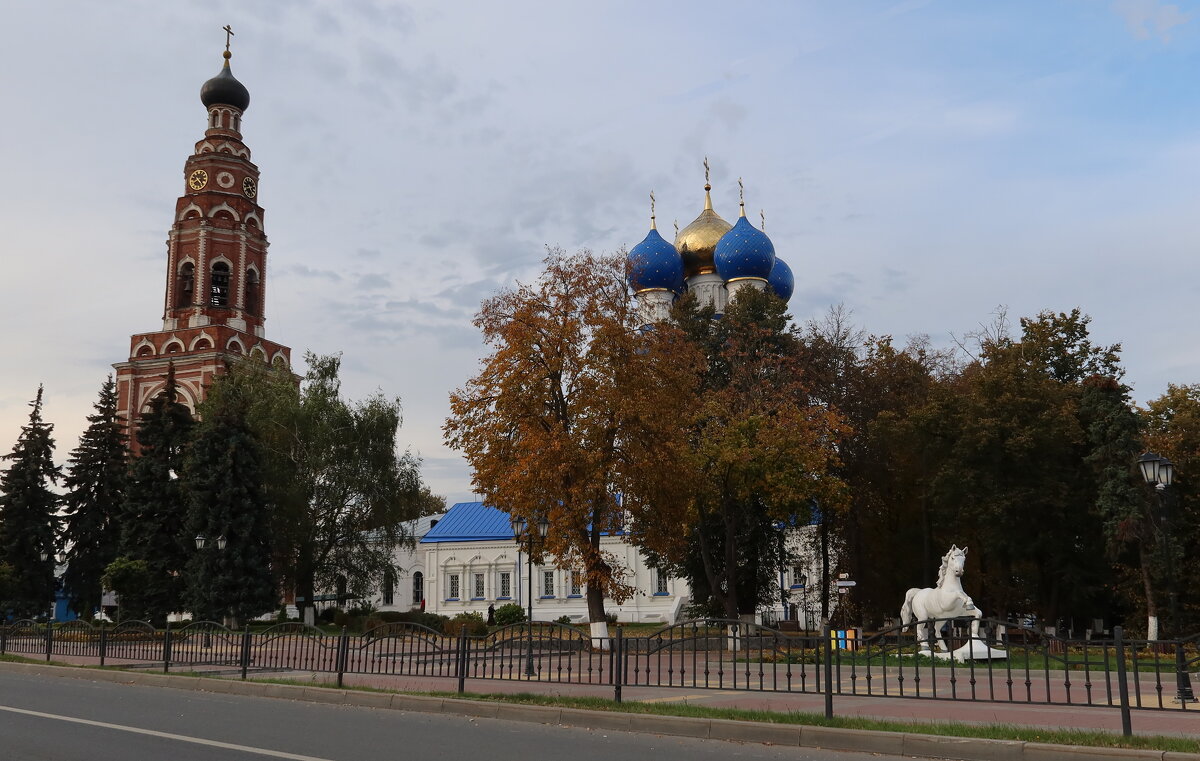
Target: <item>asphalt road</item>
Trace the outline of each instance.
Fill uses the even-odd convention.
[[[529,761],[533,757],[579,761],[697,759],[827,759],[831,761],[878,761],[879,755],[766,746],[397,711],[371,709],[124,685],[78,679],[4,674],[0,674],[0,758],[10,761],[250,761],[273,758],[297,761],[362,761],[366,759],[428,759],[435,761]]]

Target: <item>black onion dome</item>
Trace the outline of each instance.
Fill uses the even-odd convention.
[[[246,110],[250,101],[250,96],[246,87],[234,77],[231,70],[227,59],[220,73],[203,84],[200,94],[202,103],[208,108],[218,104],[232,106],[242,111]]]

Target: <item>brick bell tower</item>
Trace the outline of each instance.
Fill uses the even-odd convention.
[[[290,348],[265,339],[265,329],[268,243],[263,226],[264,211],[258,203],[259,171],[241,137],[241,121],[250,101],[248,90],[233,76],[230,66],[228,26],[223,70],[203,85],[199,96],[207,111],[207,129],[183,167],[184,193],[178,200],[167,240],[167,261],[162,330],[131,335],[129,360],[115,364],[120,414],[133,423],[147,408],[148,402],[163,389],[169,365],[174,365],[181,401],[194,411],[214,376],[224,371],[227,362],[246,356],[290,368]]]

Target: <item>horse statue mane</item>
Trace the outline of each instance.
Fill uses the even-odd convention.
[[[941,564],[938,571],[937,586],[941,587],[945,580],[947,570],[951,559],[956,553],[960,553],[965,557],[967,551],[967,547],[962,548],[961,550],[954,545],[941,559]]]

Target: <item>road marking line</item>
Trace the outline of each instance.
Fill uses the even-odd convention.
[[[47,713],[8,706],[0,705],[0,710],[9,712],[116,730],[213,747],[234,750],[293,761],[332,761],[328,759],[212,740],[128,726]]]

